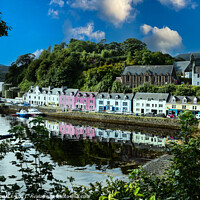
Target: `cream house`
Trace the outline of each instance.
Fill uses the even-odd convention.
[[[175,114],[176,116],[180,114],[178,113],[181,113],[186,110],[189,110],[193,112],[193,114],[196,114],[200,112],[200,97],[186,96],[170,96],[169,100],[166,105],[166,110],[168,114]]]

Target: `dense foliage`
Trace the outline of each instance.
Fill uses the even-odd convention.
[[[50,45],[46,51],[45,49],[37,59],[31,54],[22,55],[12,64],[6,77],[6,82],[11,83],[15,86],[20,86],[22,90],[27,91],[31,85],[38,85],[42,87],[46,87],[50,85],[57,87],[65,86],[74,88],[78,88],[82,90],[101,92],[102,91],[107,92],[109,90],[113,92],[122,92],[128,89],[115,81],[116,77],[120,77],[125,61],[126,61],[128,65],[133,65],[169,64],[173,64],[173,59],[170,55],[159,52],[151,52],[146,48],[146,44],[134,38],[127,38],[123,43],[112,42],[108,44],[103,40],[98,43],[96,43],[89,41],[84,41],[73,39],[70,40],[69,44],[63,43],[59,45],[55,45],[52,50]]]
[[[141,85],[137,88],[134,88],[133,91],[136,92],[143,92],[148,93],[146,92],[153,93],[168,93],[172,94],[176,96],[200,96],[200,87],[196,86],[186,85],[187,84],[178,85],[170,84],[163,86],[159,86],[151,85],[144,83],[146,84]]]

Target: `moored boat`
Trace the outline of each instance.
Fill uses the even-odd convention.
[[[30,116],[39,115],[43,115],[45,114],[39,111],[35,108],[30,108],[32,109],[28,109],[28,113]]]
[[[17,115],[21,117],[29,117],[29,114],[26,110],[22,109],[18,112],[16,112],[16,116]]]

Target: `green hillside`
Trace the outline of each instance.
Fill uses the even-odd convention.
[[[27,91],[31,85],[38,85],[42,87],[46,87],[50,85],[57,87],[65,86],[73,88],[78,88],[87,91],[106,91],[121,92],[127,90],[121,84],[115,81],[116,77],[120,76],[125,62],[126,61],[128,65],[135,65],[139,64],[143,65],[150,64],[148,65],[159,64],[172,64],[174,60],[169,54],[163,54],[160,52],[152,52],[147,49],[146,44],[134,38],[127,38],[124,42],[120,43],[115,42],[107,43],[104,39],[98,43],[96,43],[89,41],[84,41],[73,39],[70,40],[69,44],[63,43],[55,45],[52,50],[51,46],[42,52],[39,58],[35,59],[34,55],[30,54],[19,56],[17,60],[12,64],[6,77],[6,82],[11,82],[16,86],[20,86],[22,90]]]

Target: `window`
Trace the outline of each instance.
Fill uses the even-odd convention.
[[[78,102],[80,102],[79,98],[77,101]]]
[[[176,105],[172,105],[172,108],[176,108]]]
[[[157,107],[157,104],[155,104],[155,107]]]
[[[200,76],[200,74],[197,74],[197,78],[199,78]]]
[[[151,101],[152,99],[153,98],[148,98],[148,101]]]
[[[146,109],[146,112],[150,112],[150,109]]]
[[[94,103],[93,102],[93,100],[90,100],[90,104]]]
[[[137,107],[136,111],[140,111],[139,107],[138,109]]]
[[[118,109],[120,108],[116,107],[116,111],[120,110]]]
[[[194,111],[195,110],[197,109],[197,106],[194,106],[192,107]]]
[[[159,104],[159,107],[163,107],[163,104]]]
[[[90,109],[93,109],[93,106],[89,106]]]
[[[86,103],[86,100],[84,100],[84,103]]]
[[[140,103],[136,103],[136,106],[140,106]]]
[[[186,109],[186,105],[184,105],[183,104],[182,109]]]
[[[152,104],[152,107],[154,107],[154,104]]]
[[[107,105],[110,105],[110,101],[107,101]]]
[[[197,85],[199,85],[199,82],[197,82]]]
[[[150,104],[146,104],[146,107],[150,107]]]
[[[66,102],[68,102],[68,98],[66,98]]]
[[[129,82],[129,75],[126,75],[126,81]]]
[[[187,103],[187,100],[185,96],[183,99],[183,103]]]
[[[115,102],[115,105],[118,106],[119,105],[118,102]]]
[[[103,101],[99,101],[99,104],[103,104]]]
[[[127,106],[128,105],[127,102],[123,102],[123,106]]]
[[[161,110],[159,110],[159,113],[163,113],[163,111]]]

